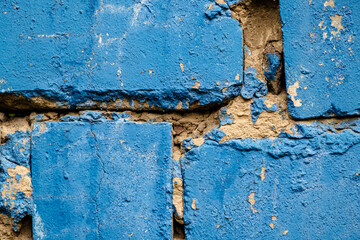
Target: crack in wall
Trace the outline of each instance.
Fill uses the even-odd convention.
[[[104,167],[104,163],[99,153],[97,138],[95,133],[93,130],[93,124],[91,124],[90,127],[90,131],[94,139],[95,149],[95,154],[100,163],[101,167],[101,170],[102,174],[99,181],[98,188],[93,200],[95,204],[96,215],[97,223],[97,231],[99,240],[101,239],[101,234],[100,230],[101,224],[99,216],[99,209],[97,201],[98,194],[99,194],[101,189],[101,185],[105,176],[106,172]]]
[[[232,12],[233,18],[237,19],[242,27],[243,31],[244,68],[243,73],[245,73],[249,67],[256,69],[256,77],[267,84],[269,91],[275,94],[279,94],[284,86],[283,82],[283,57],[282,36],[279,5],[278,0],[245,0],[232,5],[230,8]],[[244,82],[246,85],[246,75],[244,75]]]

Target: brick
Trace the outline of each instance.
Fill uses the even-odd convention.
[[[274,139],[244,140],[232,140],[223,143],[207,140],[204,144],[189,151],[182,160],[184,191],[184,215],[186,234],[186,239],[279,239],[283,237],[291,239],[356,239],[360,236],[358,211],[360,211],[359,193],[360,179],[360,164],[359,160],[360,148],[360,138],[359,131],[353,126],[359,126],[359,120],[351,127],[346,127],[340,133],[336,133],[335,129],[322,125],[307,126],[299,125],[296,129],[297,134],[292,135],[286,134]]]
[[[172,239],[172,216],[171,187],[172,149],[171,124],[165,123],[141,123],[107,122],[103,123],[65,122],[35,123],[32,138],[32,174],[34,207],[33,220],[34,239],[126,239],[130,237],[138,239]]]
[[[43,97],[54,102],[59,106],[65,105],[74,108],[78,106],[92,106],[99,102],[107,102],[119,99],[137,100],[166,109],[173,109],[181,102],[183,108],[188,108],[190,104],[199,101],[200,105],[215,104],[239,94],[242,81],[242,31],[238,22],[232,18],[227,6],[206,1],[185,1],[173,0],[169,2],[154,0],[125,2],[117,0],[93,1],[65,0],[60,3],[43,2],[30,3],[26,1],[10,2],[4,3],[1,7],[0,21],[3,26],[0,36],[0,93],[5,94],[16,94],[28,98]],[[209,15],[208,9],[215,5],[215,10]]]
[[[31,184],[30,161],[30,131],[16,131],[15,133],[7,134],[7,141],[0,145],[0,212],[9,216],[14,220],[12,224],[13,228],[15,231],[19,230],[18,223],[25,217],[32,214],[32,189]]]
[[[334,115],[342,116],[347,115],[360,115],[360,81],[360,71],[358,67],[360,60],[360,41],[357,36],[360,32],[360,27],[357,21],[360,17],[360,6],[356,0],[302,1],[298,0],[294,1],[280,0],[280,9],[282,24],[286,81],[288,96],[288,105],[290,114],[295,118],[302,119],[324,116],[326,117]]]

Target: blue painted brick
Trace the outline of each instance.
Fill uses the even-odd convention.
[[[75,122],[50,122],[48,123],[36,123],[33,128],[32,143],[32,173],[34,205],[34,211],[33,230],[35,239],[126,239],[130,237],[137,239],[172,239],[172,202],[171,187],[172,149],[171,124],[165,123],[141,123],[107,122],[103,123]]]
[[[280,0],[280,9],[282,24],[286,81],[288,94],[288,105],[290,114],[294,117],[300,119],[323,116],[340,115],[358,115],[360,111],[360,72],[359,68],[360,56],[360,26],[358,21],[360,17],[360,6],[357,0],[335,0],[322,1]]]
[[[22,132],[24,131],[16,131],[14,134],[7,134],[8,141],[0,145],[0,213],[8,215],[14,220],[13,224],[13,228],[16,232],[18,229],[18,223],[25,217],[32,214],[32,191],[31,184],[30,161],[30,131]]]
[[[348,124],[342,132],[336,133],[336,129],[322,125],[307,126],[299,125],[296,130],[297,134],[283,134],[277,138],[254,140],[250,139],[240,140],[235,139],[224,143],[207,140],[204,144],[189,151],[182,160],[184,191],[184,215],[186,234],[186,239],[349,239],[360,239],[360,219],[358,215],[360,211],[360,163],[359,159],[360,149],[360,136],[356,128]],[[359,121],[352,123],[359,126]]]
[[[38,1],[32,2],[22,0],[15,2],[6,2],[0,6],[0,22],[3,26],[0,36],[0,93],[12,93],[30,98],[41,96],[56,102],[60,106],[65,104],[74,107],[89,100],[105,102],[117,99],[136,99],[142,102],[147,101],[165,109],[174,108],[182,101],[184,109],[197,100],[202,105],[217,103],[239,94],[242,81],[242,31],[238,22],[232,18],[227,6],[206,0],[173,1],[149,0],[145,1],[95,0],[78,0],[74,1],[66,0],[59,2]],[[218,9],[215,17],[210,17],[206,14],[211,4]]]

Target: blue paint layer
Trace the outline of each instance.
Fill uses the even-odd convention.
[[[205,140],[210,140],[218,142],[226,135],[223,131],[219,130],[220,129],[216,127],[209,133],[205,134],[205,137],[204,135]]]
[[[14,220],[13,225],[14,230],[17,231],[17,224],[26,216],[31,215],[32,209],[31,182],[27,182],[30,178],[30,132],[17,131],[13,134],[8,134],[6,143],[0,146],[0,213],[8,215]],[[26,186],[29,188],[23,188],[19,186]],[[22,182],[26,180],[26,184]]]
[[[255,140],[248,139],[240,140],[236,139],[223,143],[207,140],[204,144],[189,151],[182,160],[185,210],[184,216],[187,239],[334,239],[358,239],[360,235],[360,219],[358,215],[360,208],[360,175],[360,164],[359,160],[360,148],[360,133],[353,126],[360,126],[360,120],[345,124],[347,128],[338,134],[335,127],[317,124],[309,125],[298,125],[294,130],[294,134],[282,134],[278,138]]]
[[[265,103],[266,98],[264,97],[255,97],[254,96],[253,101],[251,104],[251,115],[253,123],[255,124],[260,114],[264,111],[276,111],[278,108],[275,104],[270,107],[267,107]]]
[[[84,122],[107,122],[118,121],[122,121],[126,122],[132,119],[132,117],[127,113],[116,113],[118,112],[107,113],[95,111],[83,111],[85,112],[81,112],[79,116],[67,115],[61,118],[60,121],[67,122],[81,121]],[[38,118],[37,115],[36,118]]]
[[[242,31],[239,24],[231,15],[227,7],[208,0],[171,1],[151,0],[143,1],[97,0],[75,1],[65,0],[58,2],[39,1],[35,4],[23,0],[15,2],[7,1],[0,8],[0,21],[2,28],[0,35],[0,93],[11,93],[31,97],[41,96],[56,102],[59,106],[66,105],[70,107],[96,105],[96,101],[106,102],[118,99],[134,99],[167,109],[174,109],[181,101],[185,109],[190,104],[198,100],[202,105],[219,103],[226,99],[239,95],[242,79],[236,79],[237,74],[242,75]],[[215,4],[218,10],[209,20],[208,10],[210,3]],[[200,88],[193,88],[196,82],[200,83]]]
[[[275,80],[276,75],[279,70],[280,64],[280,59],[276,53],[267,53],[268,66],[268,70],[264,70],[264,74],[266,78],[266,79],[270,81]]]
[[[36,123],[33,128],[32,141],[32,172],[34,207],[33,225],[34,239],[126,239],[131,237],[137,239],[172,239],[172,203],[171,199],[172,165],[172,149],[171,124],[165,123],[147,123],[101,122],[97,123],[81,122],[53,123]]]
[[[351,115],[360,113],[360,84],[358,80],[360,76],[359,66],[360,58],[360,41],[358,36],[360,32],[360,26],[357,21],[360,17],[360,5],[356,0],[314,1],[306,1],[296,0],[292,1],[280,0],[280,7],[284,45],[284,51],[286,82],[289,96],[288,102],[289,112],[293,117],[301,119],[323,116],[338,115]],[[296,89],[296,95],[290,91]]]
[[[243,86],[241,90],[241,96],[246,99],[250,99],[255,96],[258,97],[265,96],[267,93],[267,87],[266,82],[262,82],[257,76],[257,72],[256,72],[255,68],[248,66],[245,71],[244,76],[244,82]]]
[[[233,123],[233,120],[230,114],[227,113],[227,108],[224,108],[218,113],[220,121],[219,127],[223,125],[228,125]]]

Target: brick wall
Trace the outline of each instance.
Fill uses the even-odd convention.
[[[213,0],[189,1],[131,0],[4,1],[0,6],[0,128],[1,132],[0,159],[0,239],[281,239],[359,239],[360,135],[360,105],[359,66],[360,47],[358,38],[360,6],[353,0],[298,1],[272,0]]]

